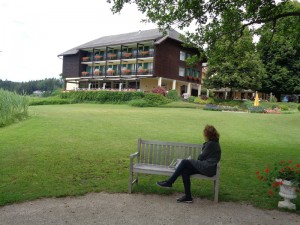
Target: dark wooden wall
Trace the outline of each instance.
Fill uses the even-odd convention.
[[[199,52],[198,51],[194,49],[184,48],[181,44],[180,42],[170,39],[168,39],[163,42],[155,47],[154,71],[155,75],[155,76],[185,81],[188,80],[184,77],[179,76],[179,66],[186,68],[187,68],[186,64],[185,62],[180,60],[180,51],[183,51],[192,55],[196,54]],[[195,67],[198,72],[199,70],[201,75],[202,67],[201,63],[200,62],[196,67]]]
[[[63,56],[63,78],[66,78],[79,77],[81,72],[81,66],[80,60],[79,53],[78,53],[74,55],[67,55]]]

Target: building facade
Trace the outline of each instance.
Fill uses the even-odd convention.
[[[192,67],[188,66],[185,61],[186,58],[199,53],[196,48],[187,48],[182,46],[183,42],[179,38],[180,34],[173,29],[164,34],[157,29],[147,30],[124,34],[103,37],[79,46],[65,52],[59,55],[63,60],[63,69],[62,74],[65,84],[65,90],[103,90],[103,89],[124,91],[131,90],[138,90],[146,92],[150,92],[157,87],[164,87],[167,91],[176,89],[181,96],[184,93],[196,96],[200,95],[201,89],[202,64],[200,63]]]

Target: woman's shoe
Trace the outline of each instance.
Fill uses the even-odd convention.
[[[161,181],[156,183],[158,184],[157,185],[164,188],[172,188],[172,184],[170,182],[166,181]]]
[[[177,198],[177,202],[180,203],[192,203],[193,201],[193,199],[191,197],[189,198],[184,195],[185,196],[183,196],[179,198]]]

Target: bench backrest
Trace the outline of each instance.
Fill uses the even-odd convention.
[[[169,142],[153,141],[138,139],[138,150],[139,154],[138,159],[138,163],[142,163],[160,165],[168,166],[175,159],[181,159],[188,158],[190,155],[192,159],[197,159],[199,154],[201,153],[202,148],[202,144],[195,144],[181,143]]]

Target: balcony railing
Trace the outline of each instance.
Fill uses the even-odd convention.
[[[129,59],[140,58],[153,57],[154,55],[153,49],[149,51],[143,51],[135,52],[137,51],[129,52],[124,52],[121,54],[120,52],[116,53],[109,53],[102,55],[96,55],[93,57],[89,56],[85,56],[81,58],[81,61],[84,62],[100,61],[107,60],[112,60]]]
[[[93,74],[88,72],[84,71],[81,73],[81,77],[87,77],[96,76],[105,77],[107,76],[112,77],[117,76],[115,77],[130,76],[138,76],[147,75],[151,75],[153,74],[153,70],[151,69],[138,69],[137,71],[135,70],[126,69],[124,70],[120,70],[122,71],[116,70],[96,71],[95,70]]]

